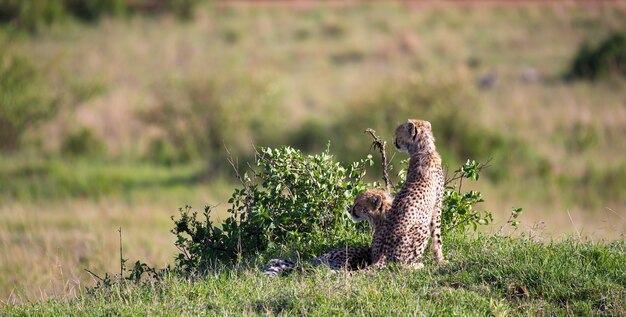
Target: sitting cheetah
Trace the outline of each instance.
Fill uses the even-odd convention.
[[[416,268],[422,268],[421,257],[428,242],[429,232],[432,237],[432,248],[435,260],[439,263],[445,263],[442,251],[441,230],[441,215],[444,178],[440,157],[436,150],[431,125],[428,121],[416,120],[412,119],[398,127],[396,131],[395,146],[399,151],[408,152],[410,158],[406,182],[394,200],[392,205],[379,229],[374,234],[372,245],[372,262],[378,269],[388,261],[394,261],[404,264],[408,264]]]
[[[371,189],[357,196],[349,212],[351,217],[354,222],[358,222],[366,220],[369,222],[375,232],[383,221],[385,214],[391,207],[392,203],[392,199],[387,192],[377,189]],[[331,270],[347,269],[352,270],[364,268],[371,264],[371,251],[370,247],[345,247],[331,250],[309,261],[316,266],[320,264],[327,265]],[[293,269],[296,265],[295,261],[279,259],[274,259],[269,261],[269,266],[264,270],[264,274],[272,277],[289,270]]]

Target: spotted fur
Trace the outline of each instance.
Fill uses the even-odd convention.
[[[366,220],[371,224],[374,233],[383,221],[386,213],[391,207],[392,199],[385,191],[377,189],[371,189],[358,196],[349,211],[351,217],[354,222],[358,222]],[[334,270],[344,269],[353,270],[364,268],[371,264],[371,251],[370,247],[344,247],[331,250],[309,261],[315,265],[325,265]],[[269,262],[264,274],[272,277],[291,270],[297,266],[297,262],[290,260],[274,259]]]
[[[436,150],[431,124],[427,121],[412,119],[398,127],[396,131],[395,146],[399,151],[406,152],[410,155],[408,171],[405,184],[395,198],[392,205],[380,227],[375,233],[372,243],[372,262],[377,268],[385,265],[387,261],[392,261],[410,265],[417,268],[422,268],[421,258],[427,245],[429,236],[432,237],[432,249],[435,260],[439,263],[445,263],[442,250],[441,231],[441,215],[444,178],[440,157]]]

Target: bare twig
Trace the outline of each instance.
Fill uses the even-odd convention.
[[[492,234],[495,236],[496,234],[498,235],[502,235],[505,226],[511,224],[515,221],[516,217],[512,212],[507,221],[503,224],[501,226],[497,232],[497,233]],[[510,236],[517,231],[518,227],[516,227],[511,231],[509,232],[508,236]]]
[[[183,253],[183,254],[187,260],[191,260],[191,257],[186,249],[187,248],[182,247],[178,245],[176,245],[176,247],[179,251]]]
[[[242,176],[239,172],[238,164],[238,160],[235,158],[233,158],[232,154],[226,144],[224,144],[224,147],[228,156],[227,160],[233,169],[235,173],[237,178],[247,190],[248,186],[248,184],[247,184]]]
[[[577,234],[579,240],[581,240],[581,234],[580,232],[576,227],[569,211],[568,209],[567,212],[569,218],[572,225],[572,226]]]
[[[247,165],[249,170],[251,171],[254,176],[255,180],[256,179],[258,175],[254,168],[250,163],[251,162],[247,162],[246,165]]]
[[[122,233],[121,226],[118,230],[119,234],[120,256],[120,278],[123,278],[124,260],[123,257],[122,238]]]
[[[241,174],[238,167],[238,159],[234,158],[228,147],[224,143],[224,147],[228,156],[227,160],[233,169],[235,173],[237,178],[244,187],[246,194],[246,198],[244,202],[244,206],[245,208],[243,212],[239,215],[235,215],[235,217],[239,216],[240,222],[245,220],[247,213],[249,209],[252,204],[253,195],[249,185],[245,178]],[[238,210],[234,210],[236,214]]]
[[[466,223],[470,221],[471,220],[476,220],[472,218],[467,218],[462,221],[459,222],[457,217],[455,220],[453,224],[447,229],[450,230],[454,229],[454,228]]]
[[[624,220],[624,217],[623,217],[618,213],[612,209],[608,207],[605,207],[605,209],[613,213],[621,219]]]
[[[84,269],[85,271],[91,275],[91,276],[96,278],[102,282],[105,283],[105,280],[102,278],[98,276],[98,275],[87,269]]]
[[[388,169],[388,165],[386,153],[385,148],[386,142],[381,140],[376,134],[375,130],[369,128],[364,131],[370,134],[374,140],[371,147],[377,148],[380,152],[382,159],[381,163],[383,170],[383,178],[385,183],[386,191],[391,194],[391,183],[389,178]]]
[[[246,197],[244,203],[244,209],[242,213],[238,216],[238,208],[233,208],[235,219],[239,218],[238,234],[237,247],[237,251],[238,259],[241,259],[242,252],[241,233],[241,223],[245,220],[246,216],[250,209],[252,205],[253,195],[249,185],[246,181],[244,177],[240,173],[238,167],[238,160],[234,159],[228,147],[224,144],[225,149],[228,155],[228,161],[232,167],[236,174],[236,176],[244,187],[246,192]],[[214,249],[215,247],[210,246]]]

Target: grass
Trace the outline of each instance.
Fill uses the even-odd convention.
[[[504,237],[479,236],[473,239],[449,238],[446,242],[446,254],[451,262],[445,266],[435,266],[429,258],[424,270],[414,271],[393,267],[378,272],[332,273],[323,269],[294,273],[289,276],[270,279],[263,276],[255,265],[230,267],[220,265],[206,277],[193,281],[173,276],[167,277],[163,282],[141,286],[119,285],[95,291],[92,295],[83,294],[73,299],[59,299],[23,305],[5,305],[2,309],[9,315],[152,315],[312,315],[316,316],[339,315],[415,315],[512,316],[597,315],[618,316],[626,314],[626,271],[623,264],[626,259],[626,242],[621,240],[608,244],[594,243],[571,239],[562,242],[545,244],[527,239],[512,239]]]
[[[187,204],[199,209],[206,204],[219,205],[214,209],[217,216],[224,215],[228,197],[236,185],[229,181],[216,179],[208,183],[196,178],[203,165],[197,164],[168,167],[157,165],[130,163],[118,164],[77,159],[73,161],[31,161],[14,159],[3,161],[1,172],[5,197],[0,208],[0,253],[12,255],[0,257],[0,299],[4,301],[31,302],[53,298],[77,297],[86,286],[92,285],[93,280],[83,269],[87,268],[99,272],[115,272],[119,262],[115,254],[119,253],[118,227],[123,229],[124,256],[132,261],[140,260],[152,265],[163,267],[172,262],[175,253],[174,236],[168,232],[173,226],[170,216],[175,215],[177,209]],[[601,241],[622,238],[626,221],[617,211],[608,210],[600,214],[590,214],[576,208],[567,213],[545,213],[543,204],[524,204],[521,229],[540,241],[560,240],[569,233]],[[496,217],[494,225],[485,232],[495,231],[507,219],[510,206],[507,199],[500,200],[494,193],[498,189],[484,181],[476,190],[482,191]],[[467,183],[470,189],[476,184]]]
[[[389,109],[381,97],[400,84],[423,82],[422,90],[435,91],[450,84],[464,93],[445,91],[435,98],[433,114],[443,111],[461,112],[468,137],[448,140],[489,156],[495,151],[484,138],[495,138],[501,160],[495,168],[510,178],[485,178],[477,187],[487,200],[481,207],[495,212],[497,224],[504,222],[512,206],[524,207],[522,222],[526,231],[541,232],[544,243],[573,234],[597,240],[620,239],[626,231],[624,189],[624,154],[626,150],[626,81],[620,78],[595,83],[562,81],[562,77],[581,42],[599,40],[613,30],[626,29],[626,9],[612,6],[488,7],[458,8],[453,6],[410,9],[398,5],[377,3],[364,6],[294,10],[283,8],[211,8],[199,6],[194,20],[182,22],[169,16],[108,18],[89,24],[71,22],[47,26],[34,36],[0,28],[0,56],[16,56],[31,77],[22,77],[21,87],[6,86],[10,99],[25,104],[46,102],[36,123],[29,115],[19,118],[21,138],[18,153],[0,155],[0,300],[25,302],[79,296],[75,302],[60,301],[50,307],[67,312],[73,302],[78,308],[101,307],[79,291],[93,282],[83,268],[112,272],[117,268],[117,229],[123,227],[126,255],[158,266],[170,263],[174,249],[168,233],[170,216],[180,207],[225,203],[233,187],[223,152],[223,139],[238,145],[269,143],[255,138],[267,134],[278,144],[292,143],[316,151],[324,148],[329,137],[341,156],[367,154],[368,147],[341,151],[341,144],[366,139],[363,123],[346,120],[357,111],[370,115],[368,106]],[[176,289],[207,295],[211,287],[232,287],[227,294],[238,295],[235,286],[252,288],[270,284],[276,302],[251,289],[261,304],[238,302],[219,293],[223,310],[261,312],[265,309],[293,311],[305,304],[295,297],[314,292],[307,282],[324,285],[317,297],[326,310],[348,313],[344,296],[322,273],[268,282],[244,269],[222,274],[214,284],[189,284],[173,279]],[[486,284],[486,292],[474,289],[483,283],[456,288],[442,282],[439,293],[426,289],[370,291],[372,299],[385,294],[403,303],[418,298],[427,307],[461,295],[475,309],[501,305],[506,286]],[[213,118],[199,116],[207,103],[227,116],[210,146],[201,144],[181,155],[185,140],[206,140]],[[447,152],[446,163],[452,167],[467,159],[441,137],[437,147]],[[406,120],[407,112],[389,114],[382,110],[379,121],[394,125]],[[171,312],[187,303],[196,308],[201,296],[192,303],[187,297],[174,299],[163,311]],[[477,87],[477,81],[488,74],[497,76],[496,85],[488,89]],[[426,104],[404,104],[411,117],[420,117]],[[402,275],[382,272],[389,286],[401,285]],[[542,297],[534,300],[531,292],[531,307],[540,315],[539,306],[554,303]],[[574,242],[570,241],[538,249],[547,254]],[[523,302],[512,301],[503,307],[517,314]],[[107,308],[129,310],[105,295]],[[408,274],[419,280],[438,272],[430,270]],[[365,277],[349,277],[353,284],[367,288]],[[545,176],[530,172],[540,162],[546,169]],[[151,296],[148,291],[120,289],[139,296]],[[377,133],[390,141],[392,128]],[[584,244],[580,247],[605,249],[609,246]],[[510,242],[512,247],[526,247],[525,242]],[[371,303],[362,314],[378,309]],[[340,134],[330,129],[338,125],[344,128]],[[170,118],[195,119],[181,123]],[[297,287],[280,292],[280,286]],[[85,144],[98,143],[93,149]]]
[[[316,119],[327,125],[346,124],[346,117],[365,100],[384,94],[396,85],[418,78],[429,85],[451,82],[468,93],[464,99],[439,105],[465,114],[472,127],[509,139],[518,139],[527,144],[538,160],[548,162],[550,176],[573,176],[570,183],[579,182],[588,172],[603,173],[597,166],[604,166],[608,172],[621,164],[626,145],[622,137],[626,123],[623,96],[625,81],[567,83],[561,79],[580,43],[605,36],[609,31],[626,27],[626,10],[604,6],[584,7],[572,6],[505,8],[494,7],[466,9],[452,7],[409,10],[395,4],[347,7],[335,10],[321,8],[298,11],[283,8],[209,9],[200,6],[195,20],[184,23],[166,17],[149,18],[138,16],[125,20],[105,19],[94,25],[54,25],[35,37],[13,37],[7,50],[30,61],[47,85],[40,90],[52,90],[60,109],[56,117],[45,124],[30,127],[27,140],[51,152],[59,152],[77,127],[89,129],[105,146],[108,156],[142,155],[156,161],[150,145],[155,139],[166,138],[165,146],[186,150],[183,141],[214,139],[194,147],[205,156],[222,150],[221,140],[238,145],[297,142],[287,137],[305,123]],[[239,114],[251,114],[252,118],[239,119],[225,112],[225,124],[215,136],[210,135],[216,124],[210,119],[194,124],[208,129],[175,130],[179,122],[145,121],[144,114],[164,111],[164,104],[185,113],[185,104],[194,101],[204,107],[245,109]],[[502,186],[517,193],[521,203],[532,203],[552,185],[545,181],[537,186],[526,180],[517,179]],[[367,127],[355,124],[341,134],[331,136],[337,145],[360,134]],[[590,213],[607,206],[620,210],[624,205],[602,196],[587,208]],[[480,78],[490,74],[497,76],[497,85],[491,89],[478,89],[475,84]],[[495,166],[504,169],[520,169],[522,174],[536,163],[533,158],[524,158],[514,166]],[[565,208],[580,204],[584,196],[569,194]],[[547,209],[564,209],[548,196],[542,196]],[[319,134],[311,143],[324,147],[328,134]],[[404,113],[387,118],[394,124],[406,119]],[[260,136],[277,134],[277,140],[266,140]],[[526,72],[535,73],[534,79],[523,79]],[[389,139],[392,130],[378,132]],[[413,116],[420,115],[420,104],[416,106]],[[182,126],[193,126],[195,121],[187,122]],[[280,118],[263,126],[271,118]]]
[[[0,171],[0,184],[3,188],[2,193],[7,201],[40,201],[61,200],[71,198],[86,198],[97,199],[98,197],[117,196],[132,201],[135,196],[141,197],[158,196],[158,191],[173,192],[197,185],[201,180],[203,166],[199,164],[188,164],[174,168],[166,166],[146,163],[114,163],[102,161],[83,159],[71,160],[49,159],[14,159],[2,159],[3,167]]]
[[[79,289],[91,281],[84,268],[107,271],[116,266],[117,260],[109,255],[118,253],[119,243],[118,228],[122,228],[125,252],[130,259],[140,259],[150,264],[164,266],[172,260],[175,249],[173,236],[168,232],[172,225],[169,217],[186,204],[200,207],[211,202],[225,202],[232,188],[231,182],[215,179],[209,184],[197,180],[202,165],[186,165],[175,168],[146,164],[114,164],[103,162],[81,160],[69,161],[21,161],[12,159],[3,161],[0,180],[4,197],[0,206],[0,253],[8,255],[0,258],[0,299],[17,298],[21,301],[34,301],[56,296],[76,295]],[[225,214],[225,205],[216,207],[217,216]]]

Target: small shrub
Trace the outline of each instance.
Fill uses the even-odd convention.
[[[589,79],[593,80],[613,75],[626,76],[626,31],[621,32],[615,32],[611,34],[596,47],[591,47],[588,43],[584,43],[580,48],[571,64],[567,77],[574,79]]]
[[[55,113],[56,106],[51,97],[43,86],[40,74],[36,68],[25,58],[7,53],[0,48],[0,151],[15,151],[20,145],[21,139],[27,128],[48,117]]]
[[[197,214],[189,208],[180,211],[180,218],[174,221],[176,226],[172,231],[177,237],[176,245],[182,251],[176,259],[176,266],[186,273],[206,270],[213,261],[226,261],[254,256],[260,253],[273,254],[297,250],[307,256],[326,249],[365,240],[363,225],[355,226],[344,213],[352,203],[357,194],[365,190],[367,186],[362,180],[366,166],[372,163],[370,156],[346,167],[334,160],[328,149],[321,154],[306,156],[299,151],[289,147],[283,147],[278,149],[262,148],[256,155],[255,169],[238,176],[244,187],[236,189],[229,201],[229,216],[219,227],[210,220],[211,207],[206,207],[201,221],[197,219]]]
[[[186,20],[193,18],[193,14],[194,10],[197,5],[202,0],[165,0],[165,5],[166,11],[172,12],[176,16],[181,19]]]
[[[70,134],[65,138],[61,146],[61,152],[66,155],[75,156],[94,156],[101,155],[106,152],[106,146],[92,131],[86,128],[81,128]]]
[[[477,181],[481,170],[484,166],[472,160],[469,160],[455,171],[451,179],[447,179],[443,197],[442,220],[442,230],[444,234],[452,230],[456,230],[464,233],[470,225],[476,231],[479,225],[487,225],[493,221],[493,217],[492,213],[486,210],[475,210],[476,205],[484,201],[480,192],[476,191],[471,191],[463,193],[461,189],[463,179]]]
[[[126,10],[126,4],[124,0],[66,0],[58,2],[64,2],[64,6],[68,13],[77,18],[86,21],[95,21],[106,15],[122,15]]]
[[[58,0],[4,0],[0,2],[0,24],[10,24],[18,28],[30,31],[37,31],[49,24],[61,21],[65,18],[66,14],[63,2]]]
[[[179,163],[185,163],[190,161],[192,157],[197,156],[197,153],[195,153],[193,147],[190,148],[183,145],[178,147],[174,146],[168,139],[158,138],[150,142],[146,155],[148,160],[160,164],[170,166]]]

